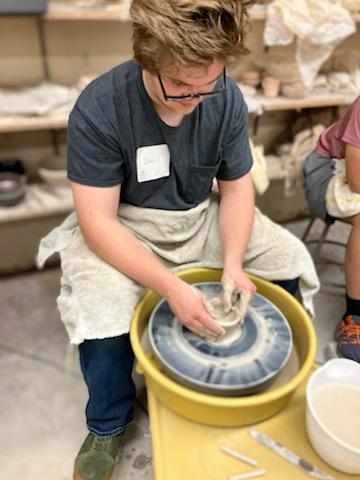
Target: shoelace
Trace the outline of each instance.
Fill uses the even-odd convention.
[[[354,323],[349,323],[340,328],[339,335],[343,335],[348,337],[352,337],[353,336],[357,337],[358,342],[360,343],[360,325],[358,325]]]

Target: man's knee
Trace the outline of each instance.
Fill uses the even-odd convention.
[[[133,355],[129,337],[129,334],[123,334],[123,335],[115,337],[100,339],[86,340],[79,345],[80,356],[84,359],[99,359],[103,362],[106,362],[108,358],[115,361],[124,357],[125,356],[131,359]]]

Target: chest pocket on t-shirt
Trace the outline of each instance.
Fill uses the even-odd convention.
[[[214,165],[195,165],[197,166],[192,165],[189,167],[188,180],[186,192],[186,198],[188,202],[194,202],[199,203],[203,201],[207,198],[212,186],[212,182],[218,171],[221,162],[221,158],[219,156],[217,163]]]

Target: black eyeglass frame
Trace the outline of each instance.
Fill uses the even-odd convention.
[[[167,94],[161,78],[159,74],[157,75],[160,85],[165,101],[180,102],[193,99],[205,98],[215,96],[222,93],[227,89],[226,76],[226,69],[224,68],[222,77],[223,81],[223,88],[211,91],[212,92],[201,92],[183,95],[176,96]]]

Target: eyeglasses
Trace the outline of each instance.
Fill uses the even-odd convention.
[[[221,88],[214,90],[210,92],[202,92],[194,93],[183,95],[168,95],[165,90],[163,83],[159,74],[157,75],[160,85],[165,101],[178,102],[182,102],[188,100],[212,97],[220,94],[225,91],[227,87],[226,82],[226,72],[224,67],[222,78],[223,85]]]

